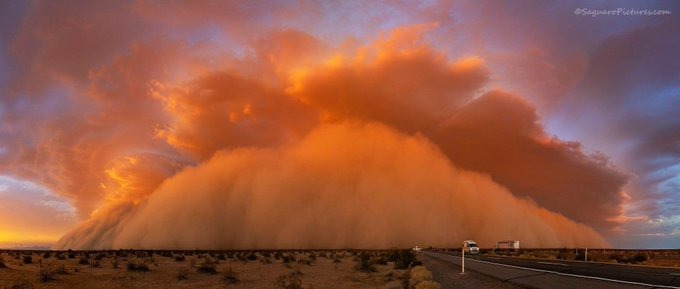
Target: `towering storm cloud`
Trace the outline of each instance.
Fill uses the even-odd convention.
[[[36,1],[29,4],[12,4],[18,15],[5,19],[1,60],[13,73],[0,73],[3,96],[0,108],[0,197],[24,205],[11,197],[22,192],[16,184],[25,184],[41,192],[44,210],[35,209],[39,221],[56,210],[71,228],[53,248],[331,248],[352,247],[375,248],[420,245],[451,246],[471,237],[486,247],[501,239],[517,239],[527,246],[609,246],[606,238],[623,230],[621,225],[629,221],[631,195],[635,196],[634,173],[607,155],[575,141],[562,139],[546,128],[554,111],[561,117],[560,104],[579,100],[565,96],[585,72],[593,76],[581,98],[597,92],[595,79],[610,79],[603,53],[619,46],[602,46],[594,56],[602,67],[589,67],[580,50],[560,59],[540,49],[543,38],[553,46],[559,40],[532,24],[521,23],[531,34],[513,51],[486,49],[496,47],[479,36],[493,29],[504,47],[515,47],[505,35],[510,26],[496,27],[497,22],[468,26],[456,23],[476,23],[462,15],[444,15],[438,11],[468,11],[489,17],[476,3],[422,5],[414,10],[406,4],[326,4],[310,2],[303,5],[220,2],[193,1],[161,4],[154,1],[110,2],[105,8],[86,2],[58,3]],[[644,155],[652,155],[668,141],[660,131]],[[18,227],[6,218],[13,211],[3,211],[0,233]],[[507,73],[514,64],[525,74]],[[571,35],[552,25],[544,29]],[[678,26],[662,24],[669,32]]]

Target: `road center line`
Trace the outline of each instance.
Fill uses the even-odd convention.
[[[567,264],[562,263],[548,262],[536,262],[542,264],[556,265],[565,266],[570,266]]]

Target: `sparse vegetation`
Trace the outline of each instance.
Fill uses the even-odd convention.
[[[54,280],[54,272],[53,272],[47,268],[43,267],[44,268],[41,268],[38,274],[38,279],[42,282],[48,282]]]
[[[1,255],[0,258],[0,269],[5,268],[7,267],[5,263],[4,259]]]
[[[408,249],[401,250],[397,250],[393,251],[389,258],[389,261],[394,262],[394,269],[406,269],[412,266],[420,265],[420,262],[417,261],[415,255],[412,250]]]
[[[5,288],[9,289],[34,289],[35,287],[33,283],[26,279],[22,278],[21,278],[17,280],[14,283],[8,287]]]
[[[188,268],[183,267],[179,268],[176,276],[178,281],[186,280],[187,279],[189,274],[189,270],[187,269]]]
[[[377,270],[373,265],[371,261],[371,257],[369,253],[365,251],[364,251],[360,253],[358,257],[357,270],[364,272],[370,273],[371,272],[376,272]]]
[[[420,282],[432,280],[432,273],[424,267],[422,266],[416,266],[411,269],[410,274],[410,279],[411,279],[410,283],[416,285],[420,283]]]
[[[24,255],[22,260],[24,264],[31,264],[33,262],[32,255]]]
[[[142,272],[146,272],[150,270],[147,264],[146,263],[137,261],[137,262],[130,260],[127,264],[127,270],[132,271]]]
[[[235,284],[239,282],[240,281],[237,275],[230,266],[225,273],[224,271],[224,273],[223,278],[222,278],[225,283],[230,284]]]
[[[65,265],[63,264],[59,264],[51,271],[55,274],[64,275],[68,274],[68,272]]]
[[[294,270],[293,272],[279,276],[274,284],[276,288],[283,289],[302,289],[302,280],[301,278],[303,274],[298,270]]]
[[[217,272],[216,265],[217,265],[215,261],[208,257],[206,257],[201,263],[198,268],[197,267],[198,272],[208,274],[216,274]]]
[[[440,284],[434,281],[428,280],[418,283],[415,287],[415,289],[441,289],[441,288]]]

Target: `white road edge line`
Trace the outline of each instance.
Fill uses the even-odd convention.
[[[550,262],[536,262],[542,264],[555,265],[566,266],[570,266],[567,264],[562,263]]]
[[[644,283],[627,281],[611,279],[591,276],[578,275],[538,269],[524,267],[504,264],[485,261],[467,258],[464,258],[469,261],[474,261],[482,263],[486,263],[501,266],[514,268],[527,270],[554,274],[573,277],[606,281],[627,284],[645,286],[657,288],[667,288],[680,289],[680,287],[661,285],[656,285]],[[433,252],[442,255],[456,257],[451,255],[441,253]]]
[[[680,273],[668,273],[671,275],[676,275],[680,276]]]

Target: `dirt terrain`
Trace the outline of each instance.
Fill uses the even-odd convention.
[[[326,288],[403,288],[404,277],[408,269],[395,269],[402,261],[397,253],[386,251],[305,251],[177,252],[122,251],[74,252],[5,251],[0,254],[4,268],[0,268],[0,288],[22,289],[27,288],[179,288]]]

